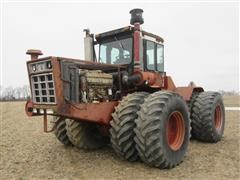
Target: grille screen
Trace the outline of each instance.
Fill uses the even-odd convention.
[[[32,83],[32,91],[33,99],[35,103],[47,104],[52,103],[56,103],[55,89],[54,86],[53,74],[52,73],[48,73],[46,74],[34,75],[31,77]]]

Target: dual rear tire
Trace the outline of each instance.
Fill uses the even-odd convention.
[[[225,111],[223,101],[220,93],[214,92],[201,92],[192,98],[192,102],[190,108],[192,132],[192,137],[195,139],[205,142],[215,143],[221,140],[224,132],[225,120]]]

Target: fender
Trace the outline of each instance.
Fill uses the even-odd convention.
[[[178,88],[174,89],[174,93],[175,92],[182,96],[185,101],[190,101],[191,97],[194,91],[195,92],[202,92],[205,90],[201,87],[193,87],[190,86],[186,87],[176,87]]]

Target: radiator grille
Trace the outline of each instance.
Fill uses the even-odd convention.
[[[32,94],[34,103],[45,104],[52,104],[56,103],[56,98],[54,84],[53,74],[51,73],[45,73],[47,74],[42,74],[34,75],[31,77],[32,85]]]

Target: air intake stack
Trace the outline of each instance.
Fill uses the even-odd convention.
[[[136,9],[132,9],[130,12],[131,15],[130,24],[133,25],[136,23],[143,24],[144,22],[144,20],[142,16],[143,10],[138,8],[134,8]]]
[[[134,26],[134,67],[135,71],[139,70],[141,68],[140,65],[140,25],[144,23],[144,20],[142,16],[143,10],[138,8],[134,8],[136,9],[132,9],[130,12],[131,15],[130,24]]]

